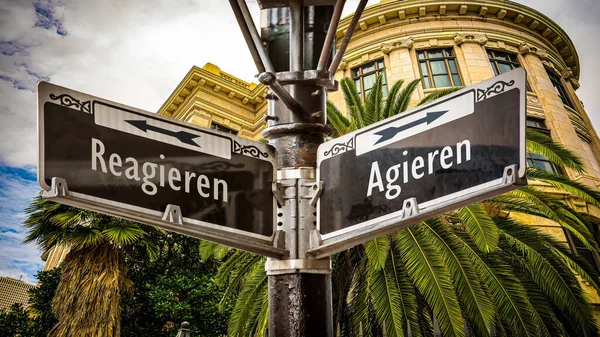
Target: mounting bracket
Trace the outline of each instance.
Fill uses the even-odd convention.
[[[49,191],[45,191],[45,189],[42,193],[42,197],[45,198],[52,198],[57,197],[66,196],[70,193],[69,192],[66,180],[62,178],[57,177],[53,177],[51,180],[51,187]]]
[[[168,204],[163,215],[162,220],[170,222],[176,224],[183,225],[183,220],[182,213],[180,207],[176,205]]]

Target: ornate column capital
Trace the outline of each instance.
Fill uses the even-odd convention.
[[[561,76],[566,80],[568,80],[574,76],[574,75],[571,69],[567,67],[561,71]]]
[[[533,54],[537,56],[542,60],[547,60],[549,59],[549,55],[547,51],[545,50],[531,45],[526,42],[522,42],[519,46],[519,52],[523,55],[529,54]]]
[[[402,41],[390,42],[381,44],[381,50],[384,54],[388,54],[393,50],[403,48],[410,49],[412,48],[414,44],[414,40],[410,37],[408,37],[408,38]]]
[[[486,34],[476,35],[469,34],[465,35],[457,32],[453,36],[455,43],[458,45],[469,42],[476,43],[480,44],[482,46],[486,45],[488,41],[487,35]]]

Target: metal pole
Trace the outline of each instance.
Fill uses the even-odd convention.
[[[308,256],[307,252],[319,245],[320,235],[316,227],[316,203],[323,183],[316,181],[316,164],[317,149],[330,130],[326,124],[326,90],[336,88],[336,83],[330,75],[335,72],[360,16],[368,0],[362,0],[328,72],[323,71],[328,60],[345,0],[319,0],[320,6],[305,8],[305,0],[258,0],[263,10],[270,11],[266,17],[278,18],[276,23],[269,22],[262,32],[274,32],[277,38],[268,52],[278,59],[287,60],[284,55],[289,51],[289,68],[281,69],[276,73],[254,25],[244,0],[237,0],[237,6],[230,0],[239,22],[242,17],[240,25],[257,65],[262,62],[266,70],[259,75],[259,81],[267,85],[278,97],[268,95],[268,126],[263,132],[263,136],[276,151],[278,176],[275,192],[278,200],[277,225],[273,248],[289,251],[289,255],[280,259],[268,258],[265,268],[268,276],[269,303],[268,332],[270,337],[334,337],[331,280],[331,262],[329,256],[319,259]],[[289,50],[281,45],[281,31],[285,31],[287,15],[282,17],[284,7],[289,7]],[[319,20],[330,23],[326,36],[324,30],[318,31],[315,13],[319,13]],[[324,48],[315,45],[317,35],[319,40],[324,36]],[[316,66],[319,70],[304,70],[305,66],[312,68]],[[318,64],[313,56],[320,54]]]
[[[231,6],[239,26],[241,30],[247,45],[253,58],[255,64],[259,73],[265,72],[265,68],[259,52],[257,47],[254,43],[253,39],[247,24],[245,20],[240,7],[237,0],[229,0]]]
[[[245,0],[237,0],[237,2],[246,26],[251,37],[254,47],[257,51],[267,72],[274,72],[274,68],[272,64],[262,43],[262,41],[254,24],[253,20],[246,3]],[[251,45],[249,44],[250,49],[252,49]],[[240,28],[244,26],[240,24]],[[244,28],[241,29],[244,30]]]
[[[316,157],[316,148],[323,142],[326,131],[325,123],[325,88],[301,81],[304,64],[304,9],[304,0],[289,0],[290,15],[290,76],[298,76],[298,82],[287,85],[290,93],[306,112],[320,117],[298,116],[283,105],[276,102],[269,105],[269,114],[277,116],[277,122],[270,122],[263,135],[276,150],[278,154],[278,182],[282,191],[284,203],[278,210],[279,215],[277,221],[281,224],[278,228],[285,239],[285,248],[291,252],[288,260],[268,259],[266,267],[268,278],[269,302],[268,329],[270,337],[334,337],[332,306],[331,273],[329,257],[321,260],[307,258],[306,252],[310,246],[311,234],[316,234],[316,209],[311,201],[314,196]]]
[[[337,0],[334,10],[333,16],[332,16],[323,48],[321,52],[320,57],[318,63],[317,70],[324,70],[328,61],[331,51],[333,43],[337,30],[338,25],[340,20],[344,5],[346,0]]]
[[[331,65],[329,68],[329,72],[332,74],[336,72],[339,65],[351,38],[358,22],[366,5],[368,0],[361,0],[354,15],[350,24],[348,27],[337,52]]]
[[[304,67],[304,32],[303,28],[304,24],[304,0],[290,1],[290,71],[302,71]]]

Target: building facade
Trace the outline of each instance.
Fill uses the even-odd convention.
[[[381,0],[364,11],[335,77],[338,81],[345,77],[353,78],[363,97],[373,85],[377,74],[383,74],[387,86],[400,80],[409,81],[422,77],[422,84],[413,95],[411,102],[413,106],[426,95],[451,86],[469,86],[518,67],[527,70],[527,125],[548,135],[583,158],[586,174],[555,166],[544,157],[528,154],[528,164],[551,171],[564,174],[595,189],[600,190],[600,141],[576,92],[579,87],[580,64],[576,49],[564,30],[542,13],[514,2],[501,0],[469,0],[460,2],[445,0]],[[199,125],[235,133],[240,136],[257,140],[266,125],[263,118],[267,108],[264,96],[267,90],[264,85],[245,82],[209,63],[202,68],[193,67],[157,113]],[[587,250],[557,224],[551,221],[530,216],[521,216],[523,220],[555,236],[600,268],[600,261],[597,252]],[[569,195],[562,195],[565,200],[600,225],[600,210]],[[329,99],[342,111],[346,111],[342,92],[329,92]],[[589,287],[584,284],[595,309],[596,317],[600,318],[600,297]],[[345,17],[339,24],[337,36],[340,41],[352,18]],[[558,192],[547,187],[548,192]]]
[[[13,304],[20,304],[24,307],[28,306],[29,295],[28,291],[36,287],[34,285],[28,284],[21,280],[15,279],[8,277],[0,277],[0,311],[4,310],[8,310]]]

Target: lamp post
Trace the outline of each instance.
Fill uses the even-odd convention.
[[[345,0],[258,0],[263,16],[262,37],[258,32],[244,0],[229,0],[231,6],[258,70],[258,80],[269,87],[268,100],[267,127],[262,134],[277,151],[278,181],[274,189],[278,202],[277,227],[273,245],[289,251],[289,258],[282,260],[269,258],[266,263],[269,297],[269,317],[268,328],[270,337],[304,337],[317,336],[334,337],[333,326],[330,258],[316,259],[308,257],[306,252],[320,243],[320,234],[316,226],[316,204],[322,183],[316,181],[316,150],[330,130],[326,123],[326,103],[328,90],[337,90],[337,84],[333,76],[368,0],[361,0],[355,12],[354,17],[335,54],[335,37]]]

